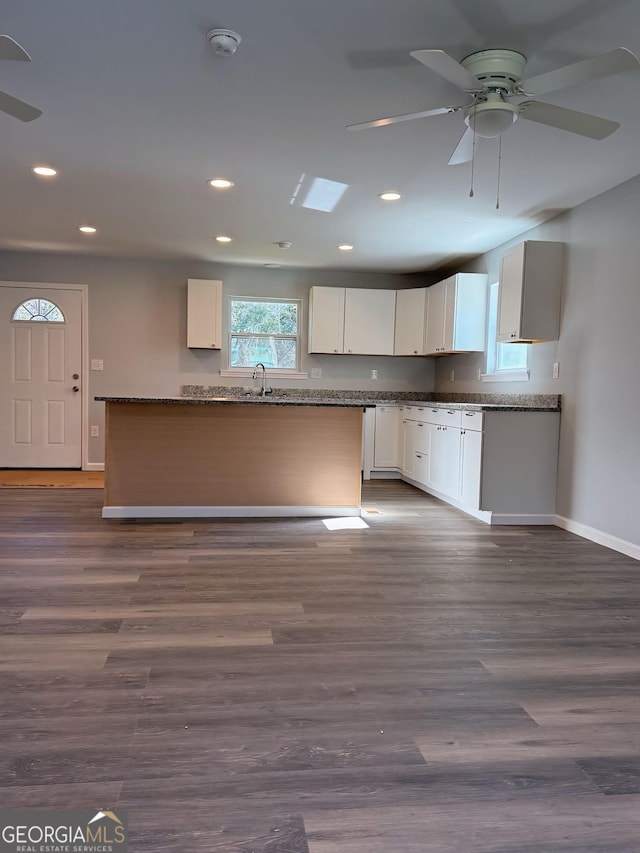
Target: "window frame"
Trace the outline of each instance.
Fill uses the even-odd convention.
[[[530,353],[530,344],[504,343],[497,341],[497,333],[499,302],[498,295],[499,282],[495,282],[489,285],[487,297],[488,301],[487,310],[487,342],[485,372],[480,375],[482,382],[510,381],[508,382],[529,381],[530,375],[529,365]],[[502,367],[500,355],[504,347],[517,347],[524,350],[524,363],[515,367]]]
[[[239,336],[250,338],[270,338],[284,340],[294,340],[296,348],[296,368],[283,368],[267,367],[266,371],[270,377],[307,378],[307,374],[302,372],[301,368],[302,352],[303,300],[298,298],[277,296],[261,297],[238,295],[227,297],[227,366],[225,370],[221,370],[220,374],[224,376],[252,376],[256,365],[246,366],[231,366],[232,339]],[[250,303],[254,302],[296,304],[297,326],[296,334],[273,334],[242,332],[234,332],[232,328],[231,315],[234,302],[241,302]]]

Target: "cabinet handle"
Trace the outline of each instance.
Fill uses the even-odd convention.
[[[418,353],[418,350],[415,350],[413,351],[415,355],[416,354]]]
[[[333,352],[337,353],[338,352],[337,348],[333,350],[335,351]]]
[[[464,412],[465,416],[470,417],[476,417],[474,416],[478,413],[472,412]]]
[[[448,410],[447,413],[451,415],[453,415],[455,412],[451,410]]]

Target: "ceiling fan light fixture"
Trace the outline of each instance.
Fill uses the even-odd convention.
[[[503,134],[517,120],[519,113],[517,106],[507,102],[499,102],[487,101],[472,107],[466,112],[465,123],[479,136],[485,138],[494,138]]]

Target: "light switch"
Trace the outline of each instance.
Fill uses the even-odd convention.
[[[103,371],[103,360],[101,359],[91,359],[91,370],[99,371]]]
[[[311,378],[316,379],[321,378],[322,374],[322,372],[321,368],[311,368]]]

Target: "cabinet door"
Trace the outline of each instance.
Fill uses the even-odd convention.
[[[222,342],[222,281],[188,279],[187,284],[187,344],[188,348],[220,349]]]
[[[482,444],[483,432],[463,429],[461,435],[460,464],[460,501],[463,505],[472,509],[479,509],[480,503],[481,468],[482,456]]]
[[[446,292],[446,288],[443,283],[439,283],[428,288],[427,317],[426,327],[425,350],[425,354],[436,354],[443,351],[444,319]]]
[[[455,350],[454,335],[457,297],[456,282],[456,277],[445,280],[442,284],[444,292],[442,342],[443,352],[451,352]]]
[[[433,424],[429,424],[430,450],[429,457],[428,480],[428,485],[435,490],[439,492],[444,492],[446,481],[446,456],[445,437],[444,426]]]
[[[408,355],[424,355],[426,312],[426,288],[400,290],[396,292],[395,338],[394,343],[394,354],[403,356]]]
[[[457,500],[459,496],[460,484],[460,451],[461,429],[454,427],[446,426],[443,428],[444,436],[445,470],[443,493],[449,497]]]
[[[508,251],[503,255],[500,261],[497,333],[496,337],[498,342],[506,342],[519,338],[521,334],[521,322],[524,276],[525,242]]]
[[[414,475],[415,455],[416,421],[403,420],[403,449],[402,472],[404,475],[412,479]]]
[[[345,295],[345,288],[339,288],[315,286],[310,289],[309,306],[309,329],[308,352],[313,353],[343,353]]]
[[[351,354],[378,355],[393,355],[395,322],[395,291],[389,290],[361,289],[347,288],[345,292],[344,333],[344,352]]]
[[[401,461],[399,457],[401,416],[401,408],[395,407],[377,406],[375,410],[374,466],[376,468],[399,468]]]

